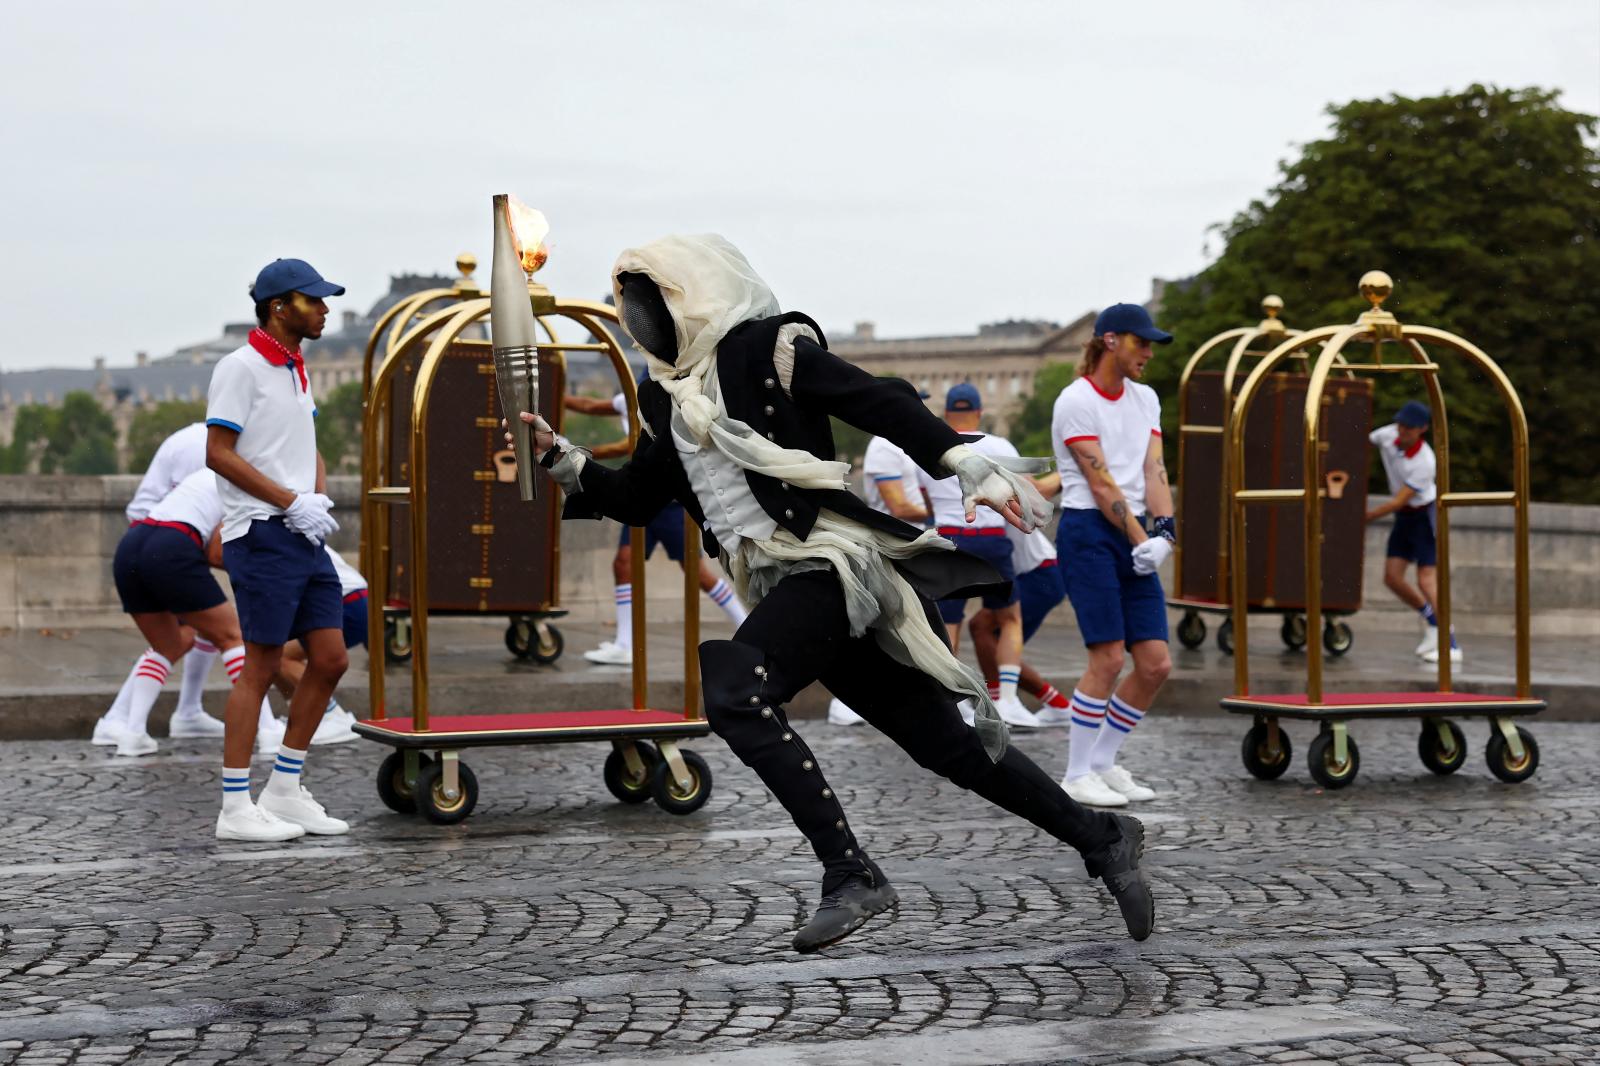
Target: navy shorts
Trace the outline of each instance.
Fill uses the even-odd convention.
[[[1386,555],[1391,558],[1399,558],[1423,566],[1431,567],[1437,565],[1435,530],[1435,509],[1433,503],[1422,507],[1396,512],[1387,544]]]
[[[210,609],[226,602],[226,597],[212,573],[199,540],[200,534],[185,524],[175,523],[179,528],[163,525],[137,524],[131,527],[120,541],[113,560],[114,581],[125,613],[134,614],[169,612],[180,615]]]
[[[1158,575],[1137,576],[1132,569],[1131,547],[1125,535],[1117,529],[1096,509],[1063,509],[1057,533],[1058,560],[1085,646],[1121,641],[1128,646],[1146,640],[1168,640],[1168,628],[1164,592]]]
[[[365,647],[368,640],[368,593],[364,590],[352,593],[343,600],[343,630],[346,648]]]
[[[962,531],[954,534],[940,530],[958,549],[983,559],[991,565],[1009,585],[1004,593],[985,593],[982,597],[982,606],[991,609],[1000,609],[1018,601],[1019,596],[1014,580],[1015,574],[1010,540],[1005,534],[1003,528],[993,528],[987,533]],[[938,601],[939,616],[948,624],[959,624],[964,618],[967,599],[947,599]]]
[[[247,642],[278,647],[315,629],[343,630],[344,620],[341,585],[332,562],[322,545],[288,529],[281,516],[252,521],[247,534],[224,543],[224,563],[232,583],[243,636]]]
[[[1061,569],[1054,560],[1048,560],[1040,566],[1017,577],[1016,582],[1022,606],[1023,639],[1025,643],[1035,634],[1046,616],[1065,599],[1067,594]]]
[[[662,509],[645,527],[645,558],[649,558],[658,544],[665,549],[669,559],[681,563],[684,557],[684,511],[681,504],[671,503]],[[619,536],[619,547],[630,545],[631,528],[624,525]]]

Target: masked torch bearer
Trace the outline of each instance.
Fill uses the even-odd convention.
[[[529,277],[543,264],[548,253],[542,243],[549,227],[542,213],[529,208],[507,194],[493,196],[494,228],[490,313],[495,377],[503,413],[513,438],[520,497],[526,502],[535,499],[534,456],[531,428],[518,418],[521,411],[538,413],[538,354],[536,344],[536,323],[528,290]]]

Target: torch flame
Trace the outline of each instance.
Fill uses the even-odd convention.
[[[506,202],[506,218],[515,249],[525,273],[531,275],[545,265],[549,252],[543,242],[549,231],[549,224],[542,212],[527,206],[513,196],[508,196]]]

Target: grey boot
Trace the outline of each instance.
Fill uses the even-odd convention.
[[[810,921],[795,936],[793,945],[800,953],[811,953],[838,942],[859,928],[875,915],[895,905],[899,899],[896,890],[879,874],[874,885],[866,876],[852,875],[835,891],[825,894],[818,909]]]

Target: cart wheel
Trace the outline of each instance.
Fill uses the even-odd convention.
[[[1331,620],[1325,625],[1322,637],[1324,647],[1329,654],[1335,656],[1341,656],[1350,650],[1353,644],[1353,632],[1348,624],[1337,620]]]
[[[391,664],[401,664],[409,661],[413,655],[409,635],[401,637],[396,619],[384,618],[384,650],[386,661]]]
[[[378,794],[383,803],[393,811],[404,814],[413,814],[417,812],[416,798],[411,787],[405,783],[405,760],[403,751],[395,750],[380,763],[376,781]],[[419,773],[433,761],[424,753],[418,752]]]
[[[1485,753],[1489,768],[1496,777],[1508,783],[1518,783],[1531,777],[1537,769],[1540,757],[1539,748],[1532,735],[1519,725],[1516,729],[1524,749],[1523,759],[1517,761],[1512,758],[1506,739],[1497,728],[1492,732]]]
[[[519,616],[511,619],[505,634],[505,643],[508,651],[520,659],[533,661],[545,665],[554,663],[564,651],[564,638],[555,626],[546,624],[545,629],[548,636],[541,639],[537,625],[530,618]]]
[[[456,824],[466,819],[475,807],[478,797],[478,785],[474,774],[466,764],[457,760],[459,793],[453,800],[444,795],[442,763],[432,762],[418,771],[415,790],[417,806],[424,817],[435,824],[446,825]]]
[[[651,794],[658,806],[670,813],[677,815],[687,815],[699,809],[709,798],[713,784],[711,771],[704,759],[694,752],[682,749],[681,754],[693,780],[688,790],[681,789],[673,777],[670,766],[664,757],[654,768],[651,784]]]
[[[1191,650],[1200,648],[1203,644],[1206,636],[1207,629],[1204,619],[1196,612],[1187,610],[1177,627],[1177,635],[1183,646]]]
[[[1453,722],[1445,723],[1451,736],[1451,750],[1446,754],[1435,722],[1425,720],[1418,741],[1418,752],[1422,763],[1435,774],[1446,775],[1453,773],[1465,763],[1467,748],[1464,732]]]
[[[1308,629],[1307,620],[1303,615],[1285,615],[1281,628],[1280,633],[1283,642],[1288,649],[1297,651],[1303,649],[1308,641]]]
[[[1354,781],[1359,770],[1360,762],[1359,749],[1354,739],[1346,736],[1347,757],[1342,766],[1334,763],[1334,737],[1331,730],[1325,730],[1313,739],[1308,751],[1309,770],[1313,778],[1326,789],[1333,790],[1345,787]]]
[[[1234,654],[1234,630],[1232,618],[1228,618],[1221,623],[1217,631],[1216,640],[1218,648],[1225,654],[1230,655]]]
[[[1267,751],[1268,728],[1265,723],[1257,722],[1244,736],[1241,753],[1245,767],[1255,777],[1262,780],[1273,780],[1283,775],[1292,761],[1292,744],[1286,731],[1279,727],[1279,750],[1274,760]]]
[[[642,777],[634,778],[630,776],[627,763],[622,753],[614,749],[608,754],[603,767],[603,780],[609,791],[619,800],[625,803],[634,804],[645,802],[651,798],[654,774],[657,764],[663,761],[662,757],[654,746],[646,742],[635,742],[635,746],[644,762],[644,771]]]

